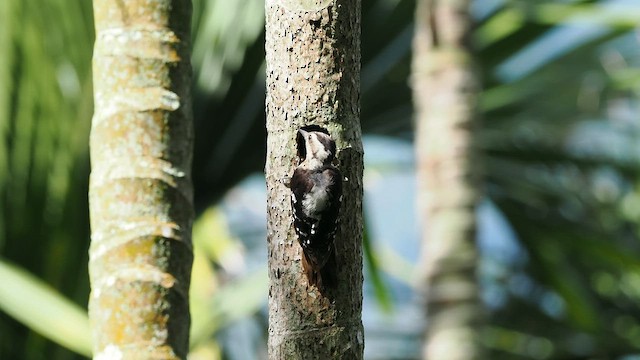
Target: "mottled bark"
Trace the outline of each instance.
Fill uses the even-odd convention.
[[[185,359],[187,354],[190,319],[188,303],[188,293],[192,260],[191,227],[193,221],[191,173],[192,143],[192,118],[190,92],[190,1],[156,0],[136,0],[120,1],[94,0],[96,35],[93,66],[95,107],[90,140],[92,168],[89,193],[92,232],[89,264],[92,290],[88,307],[93,331],[93,350],[95,359]]]
[[[311,1],[299,0],[266,0],[267,115],[267,127],[268,133],[266,171],[268,194],[268,237],[270,286],[269,297],[269,359],[361,359],[363,355],[363,331],[361,319],[362,301],[362,190],[363,153],[359,120],[360,20],[360,0]],[[322,292],[309,284],[301,268],[301,249],[296,239],[290,202],[290,191],[285,184],[296,166],[296,132],[301,126],[315,124],[325,127],[337,142],[339,167],[345,177],[343,203],[340,214],[341,222],[336,238],[337,286]]]
[[[478,186],[478,155],[474,145],[475,116],[478,87],[478,80],[472,62],[472,54],[467,40],[471,22],[468,11],[469,1],[455,0],[420,0],[416,12],[416,30],[414,42],[413,82],[416,111],[416,144],[418,164],[419,204],[424,245],[421,271],[426,287],[427,330],[423,358],[431,360],[465,360],[482,358],[482,349],[479,343],[479,334],[482,317],[482,307],[479,300],[476,273],[478,254],[475,243],[475,210],[479,195]]]

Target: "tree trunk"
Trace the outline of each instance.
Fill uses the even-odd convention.
[[[94,0],[96,35],[93,64],[95,107],[90,140],[92,168],[90,183],[90,209],[92,230],[89,267],[92,290],[89,303],[89,313],[93,329],[93,350],[95,359],[185,359],[187,354],[190,319],[188,297],[192,259],[191,228],[193,219],[191,169],[193,131],[190,91],[190,30],[191,2],[166,0],[150,2],[133,0],[123,1]]]
[[[477,151],[473,142],[478,83],[472,62],[472,55],[467,39],[471,23],[468,11],[469,1],[420,0],[416,12],[416,30],[414,42],[413,82],[417,121],[416,142],[418,164],[419,202],[424,247],[422,261],[421,274],[426,281],[427,331],[423,358],[433,360],[445,359],[462,360],[483,358],[479,341],[479,328],[482,317],[482,307],[479,300],[476,273],[478,254],[475,244],[475,209],[479,194],[477,180]]]
[[[267,116],[267,147],[266,174],[268,193],[268,238],[270,286],[269,297],[269,359],[361,359],[363,355],[363,329],[361,320],[362,300],[362,192],[363,153],[359,120],[360,20],[360,0],[328,0],[312,2],[300,0],[266,0]],[[337,285],[322,292],[308,283],[301,268],[301,250],[294,231],[289,189],[286,184],[296,165],[296,133],[299,128],[311,124],[320,125],[328,130],[337,144],[339,165],[345,179],[343,183],[343,202],[340,214],[341,223],[336,236]]]

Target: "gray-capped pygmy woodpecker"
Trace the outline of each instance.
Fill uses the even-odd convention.
[[[336,143],[325,129],[315,125],[302,127],[297,133],[298,154],[301,162],[295,169],[290,182],[291,198],[294,220],[294,228],[303,251],[302,266],[310,285],[314,285],[320,290],[327,286],[331,287],[335,285],[335,250],[334,241],[338,224],[338,218],[342,197],[342,177],[340,172],[332,163],[336,156]]]

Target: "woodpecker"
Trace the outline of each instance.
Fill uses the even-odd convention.
[[[308,126],[299,130],[297,135],[298,153],[301,161],[295,169],[290,182],[291,198],[294,220],[294,228],[303,251],[302,266],[310,285],[322,289],[326,286],[334,286],[335,280],[335,255],[334,240],[338,224],[338,216],[342,198],[342,177],[340,171],[331,164],[336,155],[336,144],[327,131],[318,126]]]

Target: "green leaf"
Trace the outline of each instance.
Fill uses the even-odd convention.
[[[4,260],[0,260],[0,279],[2,279],[2,286],[0,286],[0,309],[43,336],[73,351],[86,356],[91,356],[91,347],[90,328],[87,314],[83,309],[64,297],[54,289],[37,278],[18,267],[10,264]]]
[[[384,246],[379,250],[380,258],[380,265],[382,269],[390,275],[410,286],[416,289],[419,285],[416,281],[416,266],[399,254],[392,248],[388,246]]]
[[[545,4],[539,4],[535,6],[534,15],[534,20],[542,23],[559,24],[575,23],[587,25],[605,25],[622,28],[631,29],[637,26],[637,20],[640,15],[640,10],[637,5],[625,4],[616,4],[616,7],[609,4],[561,4],[549,2]]]
[[[513,8],[504,8],[492,17],[475,31],[473,35],[476,44],[481,48],[488,46],[501,40],[517,31],[523,24],[525,20],[523,13]]]
[[[363,234],[363,241],[364,259],[369,271],[370,280],[373,286],[375,295],[378,302],[384,311],[387,312],[391,311],[392,307],[392,303],[389,290],[381,276],[380,266],[372,248],[371,237],[370,239],[368,228],[365,223]]]
[[[262,305],[266,302],[268,290],[268,279],[266,269],[261,269],[233,282],[229,282],[222,287],[216,290],[209,303],[209,306],[205,308],[201,306],[197,309],[197,321],[194,313],[194,325],[191,330],[191,348],[197,348],[203,344],[220,329],[226,326],[230,323],[243,317],[247,317],[259,310]]]
[[[267,301],[268,287],[268,278],[266,269],[263,268],[248,275],[236,282],[228,283],[215,294],[212,300],[213,307],[222,321],[218,322],[222,328],[231,322],[254,313]]]

